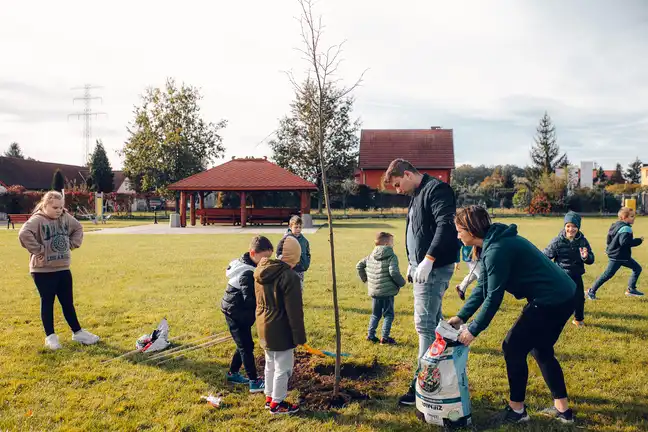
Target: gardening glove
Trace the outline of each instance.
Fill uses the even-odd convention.
[[[413,281],[411,274],[411,266],[412,265],[408,264],[407,273],[407,281],[410,283],[414,282]]]
[[[434,264],[434,260],[426,256],[424,260],[420,263],[418,265],[415,272],[414,277],[414,281],[421,284],[426,283],[431,272]]]

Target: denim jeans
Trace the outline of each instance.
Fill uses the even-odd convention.
[[[384,317],[382,329],[382,337],[385,338],[389,337],[391,328],[394,318],[394,296],[387,297],[373,297],[372,314],[370,318],[368,330],[368,337],[371,338],[375,337],[377,327],[381,318]]]
[[[625,267],[632,270],[632,274],[627,285],[629,289],[636,289],[638,279],[642,271],[642,267],[633,258],[628,261],[618,261],[610,260],[606,269],[600,277],[595,281],[590,290],[595,293],[603,284],[612,278],[621,267]]]
[[[415,328],[419,336],[419,347],[417,359],[417,364],[420,364],[420,360],[435,339],[435,330],[440,320],[442,320],[442,300],[454,272],[454,263],[449,265],[437,268],[433,268],[426,283],[422,284],[414,283],[414,318]],[[416,267],[412,264],[411,274],[413,277]]]

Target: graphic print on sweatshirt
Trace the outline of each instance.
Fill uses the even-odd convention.
[[[53,221],[41,226],[41,235],[43,243],[46,247],[46,262],[49,263],[53,261],[70,259],[69,224],[66,222]]]

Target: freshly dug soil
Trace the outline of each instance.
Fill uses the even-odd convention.
[[[333,390],[335,379],[334,372],[335,366],[321,358],[296,350],[293,374],[289,381],[289,390],[294,389],[298,390],[300,394],[299,404],[303,409],[311,411],[326,411],[337,408],[341,408],[353,401],[367,400],[379,395],[383,389],[384,384],[377,380],[382,371],[376,360],[370,365],[355,364],[347,359],[342,358],[340,390],[338,397],[333,398]],[[262,371],[265,366],[265,357],[260,355],[257,359],[258,370]]]

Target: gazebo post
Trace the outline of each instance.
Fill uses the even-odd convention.
[[[181,227],[186,227],[186,192],[181,190],[180,195],[180,223]]]
[[[200,191],[199,194],[199,209],[201,210],[200,221],[201,225],[205,226],[205,219],[204,212],[201,211],[204,210],[204,201],[205,195],[204,191]]]
[[[302,222],[304,227],[309,228],[313,226],[312,217],[310,214],[310,206],[311,202],[310,197],[310,190],[301,190],[301,214]]]
[[[195,201],[196,195],[195,197],[195,192],[191,192],[189,195],[190,201],[190,220],[191,226],[195,226],[196,224],[196,205]]]
[[[241,227],[245,227],[246,225],[247,220],[246,201],[246,192],[241,190],[240,195],[240,200],[241,220]]]

